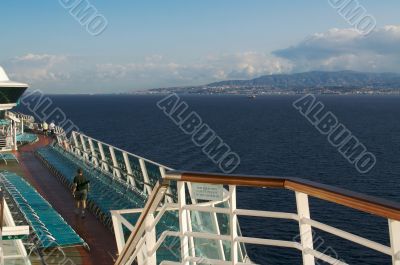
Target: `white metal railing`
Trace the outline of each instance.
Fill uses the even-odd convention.
[[[167,172],[166,176],[153,192],[145,208],[133,210],[112,212],[114,229],[120,256],[115,264],[130,264],[135,260],[139,265],[172,264],[241,264],[249,264],[250,260],[241,253],[240,244],[252,244],[296,249],[301,252],[304,265],[314,265],[318,259],[330,264],[340,265],[348,264],[344,261],[321,252],[313,246],[313,228],[323,231],[354,243],[390,256],[392,256],[392,265],[400,265],[400,205],[383,201],[349,192],[295,179],[272,178],[267,180],[254,177],[250,180],[243,182],[238,178],[233,180],[226,176],[219,179],[220,175],[212,175],[208,178],[201,175],[193,178],[185,177],[181,173]],[[390,247],[314,220],[310,216],[310,212],[308,199],[309,195],[354,208],[372,213],[388,219],[390,242]],[[237,209],[237,186],[269,187],[281,187],[294,191],[297,207],[297,213],[276,212],[242,209]],[[238,216],[286,219],[298,222],[300,242],[241,236],[237,223]],[[218,185],[230,184],[227,208],[218,207],[218,201],[212,201],[201,204],[187,200],[187,186],[194,182]],[[194,224],[192,216],[201,212],[226,215],[229,225],[229,233],[222,234],[209,231],[196,231],[192,228]],[[213,259],[204,255],[198,255],[196,239],[204,239],[216,242],[229,242],[231,256],[224,259]],[[156,228],[163,216],[169,211],[177,213],[179,220],[179,227],[177,231],[165,229],[156,236]],[[168,238],[179,238],[179,253],[176,253],[176,249],[171,249],[171,253],[179,259],[157,260],[157,254]],[[171,181],[177,181],[177,191],[178,203],[161,204],[166,190]],[[137,212],[142,213],[136,225],[129,223],[122,215]],[[125,243],[122,226],[127,227],[131,233],[129,239]]]
[[[1,136],[0,137],[0,150],[7,148],[8,144],[7,141],[7,137]]]
[[[172,170],[170,168],[142,157],[128,152],[85,135],[74,131],[69,140],[61,137],[57,137],[58,143],[61,147],[85,162],[88,163],[106,173],[110,174],[116,179],[123,182],[128,186],[139,189],[146,195],[150,194],[155,183],[160,179],[161,179],[166,170]],[[167,203],[172,201],[172,197],[167,197],[166,199]],[[170,190],[168,194],[172,194]]]
[[[6,151],[17,150],[17,145],[16,136],[20,128],[19,129],[18,123],[19,119],[17,118],[16,118],[15,114],[8,112],[7,111],[5,117],[9,122],[9,123],[5,125],[1,125],[0,128],[0,151]]]
[[[107,175],[113,180],[124,184],[134,191],[144,195],[143,202],[148,201],[150,196],[153,192],[156,184],[164,178],[166,171],[171,171],[172,169],[161,164],[123,150],[77,132],[72,132],[70,139],[63,137],[57,136],[57,146],[84,163],[93,167]],[[118,239],[117,244],[120,251],[125,243],[123,232],[123,226],[131,231],[133,227],[122,215],[128,212],[132,213],[131,209],[114,212],[113,219],[114,229]],[[168,186],[163,199],[164,206],[170,205],[178,202],[177,187],[175,182]],[[208,227],[220,234],[218,220],[215,212],[211,214],[212,222]],[[218,241],[218,256],[225,260],[222,240]],[[193,197],[191,184],[187,185],[188,193],[187,198],[194,203],[198,201]],[[197,226],[203,222],[205,222],[201,216],[196,216],[196,221],[192,226]],[[228,191],[222,191],[225,199],[223,201],[229,200]],[[245,249],[241,249],[241,254],[246,255]],[[178,218],[175,223],[178,225]],[[212,203],[207,203],[207,205],[212,205]],[[157,222],[160,220],[155,218]]]
[[[7,113],[10,113],[20,119],[26,122],[28,122],[32,123],[36,120],[35,119],[33,116],[25,114],[19,112],[7,111]]]
[[[66,134],[63,128],[59,126],[55,126],[55,128],[54,132],[56,136],[65,137],[66,137]]]
[[[195,263],[220,264],[245,264],[249,262],[246,251],[242,244],[256,244],[264,246],[270,246],[290,248],[302,251],[303,265],[314,265],[316,259],[322,260],[330,264],[346,264],[345,262],[314,249],[312,228],[318,229],[349,241],[391,256],[394,265],[400,265],[400,207],[393,209],[394,214],[382,215],[388,219],[390,238],[391,245],[387,246],[342,230],[316,221],[311,218],[308,199],[309,195],[313,196],[371,213],[380,215],[379,205],[368,202],[364,208],[360,206],[364,203],[361,199],[353,203],[350,195],[343,199],[339,193],[337,202],[333,199],[337,194],[327,196],[318,194],[319,188],[305,189],[292,179],[285,188],[293,190],[296,198],[297,212],[293,213],[261,211],[236,208],[236,187],[244,184],[228,182],[228,176],[216,185],[229,185],[229,191],[225,193],[223,201],[210,201],[206,203],[199,203],[193,194],[191,180],[182,179],[180,175],[169,172],[171,169],[158,163],[120,149],[77,132],[72,132],[70,139],[57,137],[59,146],[81,160],[109,174],[115,179],[124,183],[136,189],[140,186],[143,193],[148,197],[146,206],[142,209],[112,211],[113,224],[118,250],[120,254],[117,264],[130,264],[134,259],[139,265],[146,264],[190,264]],[[300,242],[249,237],[242,236],[238,224],[238,216],[286,219],[298,222],[299,228]],[[170,260],[160,261],[156,258],[161,246],[165,245],[167,239],[176,237],[179,241],[180,253],[173,253],[177,250],[170,250],[173,255],[179,256],[179,262]],[[198,238],[214,241],[220,259],[214,259],[204,256],[196,256],[197,243]],[[161,235],[156,235],[156,227],[167,212],[177,214],[177,231],[165,229]],[[203,224],[199,214],[201,212],[209,214],[211,222],[205,231],[198,232],[194,230]],[[220,232],[222,224],[217,220],[217,213],[226,216],[226,224],[229,224],[229,234]],[[141,213],[139,220],[134,224],[129,222],[124,215]],[[124,226],[131,234],[130,238],[125,242]],[[212,183],[216,184],[215,180],[205,179],[193,182]],[[282,181],[272,179],[273,186]],[[230,250],[230,257],[224,249],[228,246]],[[386,206],[384,213],[390,212]],[[253,186],[247,182],[244,186]],[[375,212],[369,210],[369,206],[373,208]],[[221,203],[225,203],[225,207],[221,207]]]
[[[165,177],[165,172],[173,169],[137,155],[128,152],[77,132],[72,132],[70,139],[57,136],[57,146],[61,148],[77,159],[93,167],[107,175],[113,180],[123,184],[134,191],[143,195],[142,201],[145,202],[153,192],[155,185]],[[118,236],[117,244],[120,250],[125,243],[122,226],[127,227],[130,231],[133,227],[120,213],[125,211],[121,211],[113,216],[114,224],[118,224],[114,228],[115,232]],[[163,198],[163,202],[166,205],[177,202],[178,196],[176,193],[177,187],[175,182],[167,188],[166,194]],[[212,222],[208,228],[214,230],[219,234],[219,222],[215,213],[211,214]],[[218,256],[225,260],[222,241],[218,241]],[[187,187],[188,191],[188,200],[197,203],[197,200],[193,197],[190,183]],[[196,226],[203,222],[202,217],[196,215],[197,221],[192,225]],[[229,198],[227,191],[224,191],[225,201]],[[245,249],[241,249],[241,253],[246,253]],[[178,224],[178,218],[175,223]]]
[[[41,127],[41,123],[36,123],[35,120],[34,116],[25,114],[19,112],[7,111],[5,116],[17,118],[19,121],[19,127],[18,125],[17,130],[20,134],[24,132],[24,127],[26,127],[32,130],[37,130]],[[54,134],[61,137],[66,138],[66,134],[64,129],[60,126],[56,125],[54,128]]]
[[[1,200],[3,200],[1,210],[3,211],[1,215],[4,221],[0,230],[0,265],[7,264],[20,264],[31,265],[28,254],[22,241],[19,237],[22,236],[29,236],[29,226],[16,226],[10,210],[6,202],[1,195]],[[10,238],[10,240],[6,240],[9,242],[8,250],[6,252],[3,248],[5,242],[4,242],[3,238]],[[12,246],[9,245],[12,244]]]
[[[9,113],[13,113],[20,121],[20,126],[18,126],[18,130],[20,133],[24,133],[24,127],[26,127],[32,130],[34,129],[35,119],[33,116],[24,114],[19,112],[13,112],[9,111]]]

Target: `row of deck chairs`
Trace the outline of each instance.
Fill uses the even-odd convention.
[[[56,147],[48,146],[37,150],[36,155],[53,174],[68,188],[72,190],[72,184],[77,168],[82,168],[86,177],[90,182],[90,191],[88,197],[88,208],[105,226],[112,230],[112,221],[110,211],[114,210],[144,208],[147,198],[128,187],[117,182],[109,175],[105,175],[105,173],[89,164],[84,163],[73,155],[62,150]],[[156,227],[156,234],[159,236],[164,230],[177,231],[179,224],[177,214],[172,212],[166,212]],[[157,255],[161,260],[175,260],[178,252],[179,244],[176,244],[176,238],[168,238],[160,248]],[[124,216],[131,224],[135,224],[140,214],[130,214]],[[129,231],[125,230],[126,236],[129,236]]]
[[[7,126],[11,124],[10,120],[6,119],[0,119],[0,126]]]
[[[37,142],[39,138],[38,137],[36,134],[30,133],[21,133],[23,134],[18,134],[16,137],[17,142],[20,144],[29,144]]]
[[[91,168],[86,164],[75,161],[73,157],[69,157],[68,154],[63,154],[51,147],[45,147],[37,150],[36,155],[45,165],[68,189],[72,190],[73,183],[73,179],[76,173],[78,167],[83,169],[84,174],[89,181],[90,191],[88,197],[88,208],[104,225],[110,229],[112,229],[111,210],[124,209],[143,208],[145,199],[137,195],[127,187],[115,184],[110,177],[104,175],[97,170]],[[135,222],[138,216],[131,216]]]
[[[35,234],[41,248],[52,248],[78,246],[83,246],[88,247],[84,240],[80,237],[76,233],[67,223],[39,193],[27,182],[22,178],[14,173],[6,171],[0,171],[0,180],[1,184],[7,192],[10,195],[27,222]]]
[[[15,155],[11,153],[0,153],[0,161],[3,161],[7,166],[8,162],[15,162],[19,163],[19,162]]]

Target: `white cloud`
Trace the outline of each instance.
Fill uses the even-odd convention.
[[[62,92],[105,92],[126,91],[137,89],[174,86],[197,85],[228,79],[244,79],[251,78],[266,74],[286,72],[291,70],[291,64],[286,60],[265,54],[253,52],[245,52],[233,54],[210,55],[190,63],[181,63],[170,60],[160,55],[152,55],[136,61],[127,63],[105,63],[96,61],[92,58],[83,58],[60,55],[38,54],[29,54],[14,58],[5,64],[7,70],[15,80],[23,81],[29,83],[32,87],[46,89],[55,93]]]
[[[400,26],[391,25],[372,31],[369,35],[365,36],[353,29],[332,29],[323,33],[316,33],[297,44],[288,48],[272,52],[277,56],[289,60],[293,63],[295,71],[320,70],[340,70],[347,69],[363,71],[378,71],[382,72],[386,71],[395,72],[400,72]]]
[[[45,54],[28,54],[23,56],[12,59],[7,65],[11,77],[25,80],[29,80],[34,82],[41,81],[56,81],[64,77],[68,73],[63,73],[59,67],[63,66],[67,59],[67,56],[60,56]]]
[[[182,85],[189,85],[194,83],[201,84],[218,80],[223,80],[228,78],[239,79],[245,79],[259,76],[260,75],[285,72],[291,70],[291,65],[286,60],[267,55],[254,52],[247,52],[243,53],[218,55],[214,56],[210,55],[191,64],[182,64],[167,60],[160,57],[147,57],[144,63],[116,64],[100,64],[96,66],[98,77],[105,79],[111,79],[115,77],[139,80],[144,77],[151,78],[155,77],[164,82],[170,83],[176,81]]]
[[[280,73],[291,71],[292,67],[291,63],[287,59],[278,58],[269,54],[254,52],[243,52],[245,53],[227,54],[212,56],[208,56],[206,64],[211,65],[214,76],[220,79],[245,79],[257,77],[261,75]]]
[[[293,46],[270,53],[263,53],[251,51],[247,52],[219,54],[213,54],[188,62],[183,63],[159,54],[151,55],[124,63],[103,58],[77,57],[62,55],[38,54],[29,54],[14,58],[4,63],[5,68],[12,79],[30,84],[34,88],[39,88],[56,93],[64,92],[71,93],[81,92],[85,93],[127,91],[138,89],[175,86],[198,85],[229,79],[247,79],[269,74],[307,71],[312,70],[342,70],[346,69],[363,71],[390,72],[400,72],[400,26],[391,25],[376,30],[365,36],[352,29],[334,29],[321,33],[316,33]]]

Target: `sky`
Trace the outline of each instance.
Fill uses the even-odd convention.
[[[302,72],[313,70],[349,70],[375,72],[400,72],[400,22],[399,18],[400,2],[396,0],[233,0],[121,0],[117,1],[103,0],[2,0],[0,4],[1,20],[0,64],[15,81],[28,83],[32,89],[40,89],[48,93],[108,93],[125,92],[164,87],[200,85],[228,79],[248,79],[270,74]],[[347,1],[349,11],[354,7],[362,8],[363,13],[349,20],[340,11]],[[374,22],[373,27],[362,28],[361,19],[365,22]],[[90,7],[86,17],[80,12]]]

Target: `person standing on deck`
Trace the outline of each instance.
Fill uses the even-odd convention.
[[[48,125],[46,121],[43,121],[42,127],[43,131],[44,134],[47,135],[48,129]]]
[[[54,122],[51,122],[49,126],[49,128],[51,135],[54,135],[55,131],[55,126]]]
[[[77,174],[74,178],[73,183],[73,195],[76,201],[76,208],[75,213],[78,215],[80,213],[82,218],[86,217],[85,216],[86,202],[89,189],[89,180],[88,182],[83,174],[83,173],[82,169],[78,169]]]

